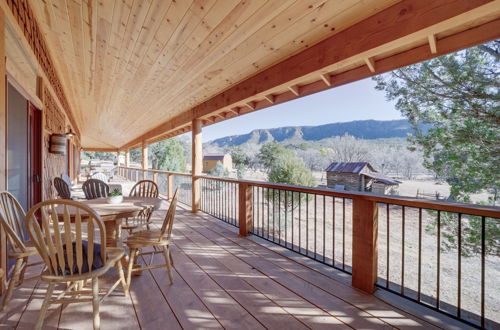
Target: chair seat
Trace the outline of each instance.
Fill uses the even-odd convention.
[[[28,241],[24,243],[26,247],[26,251],[22,252],[19,252],[11,251],[7,253],[8,258],[22,258],[31,256],[39,254],[38,253],[38,252],[31,242],[32,241]]]
[[[161,232],[160,230],[144,230],[142,231],[134,232],[127,238],[125,243],[131,248],[139,248],[149,246],[166,246],[172,243],[166,236],[160,240]]]
[[[42,274],[42,279],[50,281],[67,281],[80,280],[83,278],[88,278],[101,275],[105,273],[112,267],[125,255],[125,251],[123,247],[106,247],[107,260],[105,265],[97,269],[84,273],[80,274],[68,275],[49,275],[48,270],[45,270]]]

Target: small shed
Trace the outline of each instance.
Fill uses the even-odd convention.
[[[326,169],[327,175],[327,187],[337,189],[341,187],[346,190],[355,191],[369,191],[380,194],[384,194],[388,192],[389,189],[396,189],[400,182],[385,176],[377,171],[367,162],[334,162]]]
[[[203,172],[206,173],[215,168],[218,162],[221,162],[225,169],[229,170],[227,171],[232,171],[232,158],[230,154],[208,154],[203,156]]]

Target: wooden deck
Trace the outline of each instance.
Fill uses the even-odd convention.
[[[446,320],[421,308],[413,315],[385,302],[376,296],[365,294],[349,286],[350,277],[335,270],[255,237],[242,238],[237,235],[235,228],[204,214],[195,215],[179,207],[174,232],[175,246],[173,254],[175,264],[174,285],[169,286],[165,269],[147,271],[132,280],[130,298],[125,298],[119,288],[101,304],[101,319],[102,329],[185,329],[202,328],[255,329],[266,328],[275,329],[390,328],[444,328],[459,325],[456,321]],[[32,281],[17,288],[8,310],[0,314],[0,329],[29,329],[33,327],[45,292],[45,283]],[[50,309],[45,324],[47,329],[92,329],[91,303],[69,305],[64,308],[55,306]],[[155,222],[160,223],[165,210],[161,210],[155,213]],[[164,258],[160,255],[154,258]]]

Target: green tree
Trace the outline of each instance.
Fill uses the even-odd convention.
[[[497,191],[499,187],[500,155],[500,40],[489,43],[396,70],[386,75],[382,75],[374,78],[377,83],[377,89],[385,91],[388,100],[396,100],[396,107],[412,124],[415,133],[409,138],[414,148],[422,148],[425,158],[424,165],[442,177],[450,184],[452,198],[468,202],[470,194],[487,188]]]
[[[231,148],[231,153],[232,161],[237,171],[237,175],[239,179],[242,179],[250,163],[250,158],[245,152],[242,147],[238,146]]]
[[[281,158],[287,156],[291,157],[294,155],[293,152],[287,149],[277,142],[271,142],[263,145],[260,150],[258,157],[260,164],[269,172],[277,162]]]
[[[215,167],[207,173],[209,176],[222,177],[227,177],[229,176],[229,172],[220,161],[218,161]]]
[[[83,151],[82,154],[82,159],[85,160],[92,160],[94,159],[99,160],[112,160],[112,161],[116,159],[116,154],[111,152],[95,152]]]
[[[141,163],[142,159],[142,150],[141,148],[138,148],[130,150],[130,156],[131,162],[140,163]]]
[[[186,165],[185,152],[183,147],[180,141],[176,138],[172,138],[160,141],[150,145],[150,153],[151,161],[153,169],[158,169],[167,171],[182,172],[186,172]]]
[[[451,199],[469,202],[471,193],[476,193],[487,187],[493,193],[493,197],[489,198],[489,203],[495,205],[500,182],[500,100],[500,42],[499,40],[396,70],[386,75],[375,77],[377,89],[385,91],[388,100],[396,100],[396,108],[408,118],[415,132],[409,138],[413,148],[422,148],[424,155],[424,165],[446,180],[451,186]],[[465,216],[462,220],[462,254],[467,255],[481,253],[481,233],[482,221],[480,217]],[[441,220],[442,234],[445,248],[457,248],[458,220],[456,215],[443,213]],[[499,255],[500,228],[498,220],[487,218],[485,223],[486,231],[486,253]],[[431,232],[435,232],[436,222],[426,229]]]
[[[285,154],[277,159],[273,165],[269,173],[268,178],[270,182],[304,186],[314,186],[315,182],[314,178],[310,170],[305,166],[303,160],[293,155]]]

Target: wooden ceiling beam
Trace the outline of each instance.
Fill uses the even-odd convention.
[[[327,86],[331,86],[331,78],[330,74],[321,74],[320,76],[323,81]]]
[[[282,89],[289,89],[293,92],[286,97],[278,96],[275,100],[288,100],[308,94],[310,89],[306,89],[302,81],[309,81],[327,71],[334,74],[331,78],[331,86],[327,86],[321,77],[322,90],[337,86],[335,70],[342,67],[341,63],[355,59],[362,60],[391,49],[402,49],[399,53],[405,53],[404,49],[405,43],[414,44],[421,41],[428,36],[430,31],[440,31],[460,26],[466,20],[482,19],[490,14],[489,18],[495,21],[498,17],[498,0],[444,0],[440,1],[426,0],[415,1],[404,0],[288,58],[229,88],[221,93],[177,116],[138,138],[151,137],[162,133],[175,126],[182,126],[196,118],[203,118],[222,109],[228,109],[236,104],[246,103],[257,97],[267,98],[270,92]],[[423,52],[422,60],[477,44],[495,39],[500,37],[500,29],[486,32],[485,36],[474,35],[472,40],[455,39],[459,42],[450,47],[441,49],[443,39],[440,39],[440,50],[434,54],[430,52],[428,42],[424,43],[427,50]],[[374,74],[364,65],[358,70],[365,71],[359,78]],[[384,58],[377,60],[377,73],[384,72],[380,63]],[[466,31],[457,30],[453,36],[461,34],[468,35]],[[400,68],[401,64],[394,64],[391,69]],[[416,63],[408,60],[406,65]],[[302,85],[299,92],[297,84]]]
[[[373,58],[374,57],[368,57],[370,58],[365,58],[364,60],[369,69],[372,73],[375,73],[376,69],[375,71],[375,62]]]
[[[268,94],[264,95],[264,97],[269,103],[274,104],[275,102],[275,96],[272,94]]]
[[[300,96],[300,87],[296,85],[292,85],[294,86],[288,86],[288,88],[291,92],[297,96]]]
[[[114,148],[83,148],[80,150],[84,151],[93,152],[119,152],[124,149]]]
[[[432,34],[428,36],[428,40],[430,49],[432,54],[436,54],[437,52],[437,42],[435,34]]]

